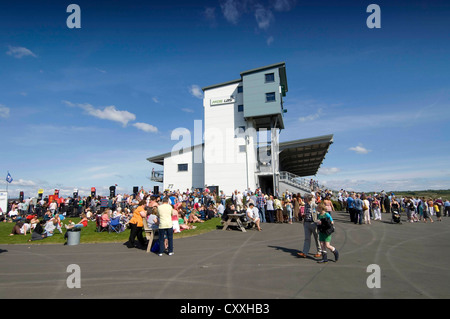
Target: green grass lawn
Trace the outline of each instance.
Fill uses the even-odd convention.
[[[0,225],[0,244],[64,244],[66,241],[64,237],[65,228],[62,226],[63,234],[59,233],[59,231],[55,229],[55,234],[42,240],[27,242],[31,238],[31,234],[10,236],[11,231],[15,223],[3,222]],[[81,232],[80,241],[81,244],[86,243],[108,243],[112,242],[125,243],[128,239],[130,230],[126,229],[124,232],[118,233],[114,232],[108,233],[108,231],[96,232],[96,225],[95,221],[89,221],[87,228],[83,228]],[[205,233],[216,229],[221,225],[220,218],[215,218],[201,223],[195,223],[196,229],[187,230],[174,234],[174,238],[181,238],[193,236]],[[80,218],[70,218],[75,223],[79,222]],[[66,225],[69,220],[66,219],[61,222]]]

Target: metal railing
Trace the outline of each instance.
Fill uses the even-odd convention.
[[[163,182],[163,180],[164,172],[162,171],[152,171],[150,179],[153,181],[158,182]]]
[[[313,190],[317,190],[315,188],[321,189],[323,190],[327,188],[323,185],[315,185],[311,186],[310,180],[303,178],[289,172],[285,171],[281,171],[279,176],[279,180],[285,182],[302,189],[303,190],[309,192]]]

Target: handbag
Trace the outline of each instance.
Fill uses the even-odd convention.
[[[324,232],[328,235],[330,235],[335,232],[335,230],[334,225],[332,225]]]
[[[155,242],[152,247],[151,250],[151,252],[157,253],[159,252],[160,244],[159,246],[159,241],[155,241]],[[151,244],[150,242],[149,244]]]

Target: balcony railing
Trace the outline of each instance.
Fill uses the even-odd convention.
[[[163,180],[164,172],[162,171],[152,171],[150,179],[153,181],[158,182],[163,182]]]

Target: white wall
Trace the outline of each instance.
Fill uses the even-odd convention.
[[[191,150],[186,150],[181,154],[177,154],[164,158],[164,189],[177,190],[184,192],[188,189],[195,188],[204,188],[204,167],[203,163],[194,163],[194,152]],[[178,164],[188,164],[188,171],[178,171]],[[202,151],[202,146],[200,145],[195,147],[195,152]],[[170,184],[174,185],[170,188]]]
[[[217,186],[229,196],[235,189],[242,190],[247,189],[247,175],[248,177],[248,187],[255,190],[256,184],[254,172],[256,153],[253,137],[250,137],[247,152],[248,159],[246,158],[246,152],[240,152],[239,145],[245,145],[245,133],[239,134],[237,130],[240,126],[244,126],[248,130],[252,125],[246,122],[243,116],[244,112],[238,112],[238,105],[243,104],[243,93],[237,93],[238,82],[220,87],[204,91],[204,140],[205,184]],[[232,96],[235,98],[235,103],[211,106],[209,100]],[[245,167],[248,160],[248,169]]]

